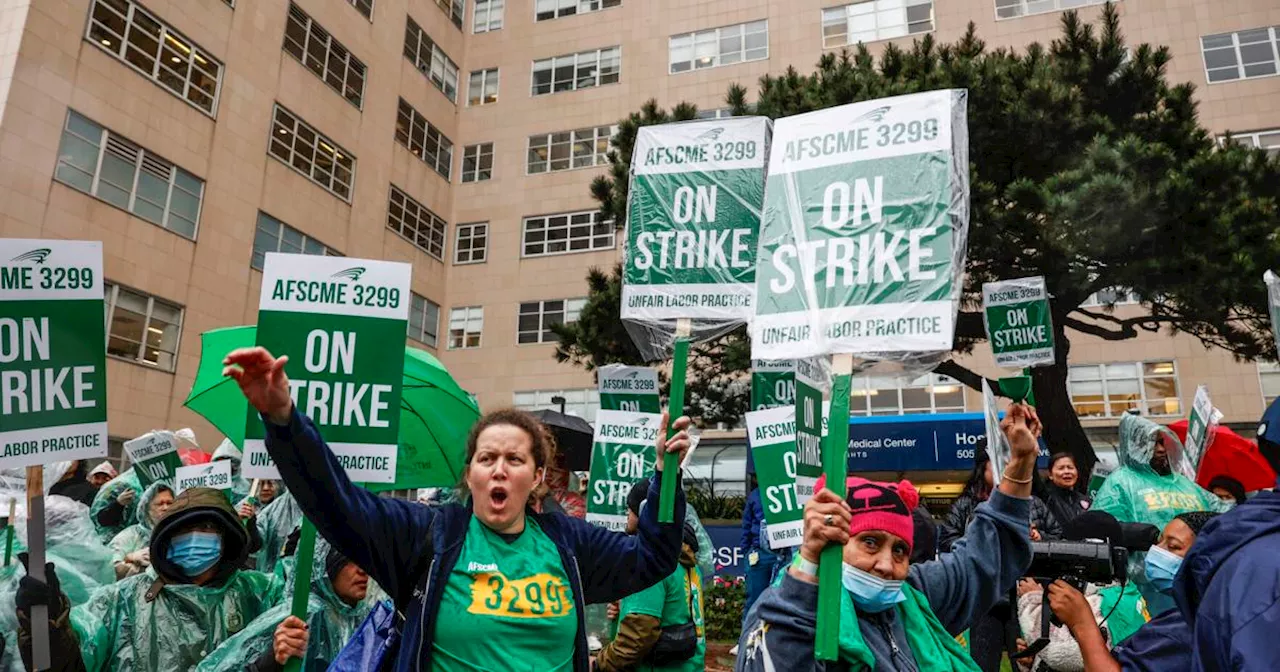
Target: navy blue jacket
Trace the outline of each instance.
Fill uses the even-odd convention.
[[[768,542],[760,538],[760,530],[761,524],[764,520],[764,512],[761,502],[761,496],[759,488],[752,490],[746,498],[742,521],[742,533],[740,541],[740,547],[745,554],[758,548],[768,549]]]
[[[351,482],[309,418],[294,410],[289,426],[267,422],[266,447],[299,506],[325,539],[369,574],[392,597],[405,622],[394,671],[430,670],[435,622],[445,584],[460,555],[472,510],[457,504],[433,507],[375,495]],[[588,658],[584,606],[617,600],[656,584],[675,570],[681,551],[685,501],[682,488],[677,488],[674,524],[658,524],[656,506],[644,507],[636,537],[611,531],[562,514],[531,514],[557,547],[574,595],[578,622],[574,662],[574,672],[588,672]],[[648,498],[656,502],[660,492],[660,477],[652,478]]]

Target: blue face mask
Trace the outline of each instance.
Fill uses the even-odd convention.
[[[907,599],[902,589],[903,580],[887,580],[861,570],[844,562],[842,568],[842,583],[845,589],[849,591],[857,607],[871,613],[879,613]]]
[[[1147,553],[1144,565],[1146,577],[1155,589],[1163,593],[1171,593],[1175,577],[1183,561],[1182,558],[1159,546],[1152,546]]]
[[[167,559],[179,567],[183,574],[188,577],[198,576],[215,565],[221,557],[222,549],[221,535],[211,532],[194,531],[174,536],[167,551]]]

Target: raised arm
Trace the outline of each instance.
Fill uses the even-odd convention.
[[[251,405],[261,413],[266,427],[266,446],[284,481],[303,512],[321,535],[368,573],[401,605],[411,593],[419,559],[427,552],[430,542],[428,531],[433,513],[429,508],[396,499],[379,497],[353,484],[311,420],[296,410],[289,395],[288,381],[283,368],[288,356],[275,358],[262,347],[235,350],[225,360],[224,374],[235,379]]]

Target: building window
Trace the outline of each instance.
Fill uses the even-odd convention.
[[[452,102],[456,103],[459,76],[457,66],[411,17],[406,17],[404,55],[424,75]]]
[[[733,117],[732,108],[724,107],[725,108],[720,108],[704,110],[700,110],[695,117],[698,119],[720,119]]]
[[[486,69],[470,73],[468,106],[476,106],[496,103],[498,99],[499,79],[499,68]]]
[[[615,247],[615,227],[612,221],[599,222],[599,211],[592,211],[538,216],[525,218],[523,222],[523,256],[530,257],[609,249]]]
[[[1273,362],[1258,362],[1257,364],[1264,404],[1264,408],[1269,406],[1277,397],[1280,397],[1280,364]]]
[[[1073,404],[1079,417],[1118,417],[1131,409],[1146,415],[1163,416],[1181,415],[1175,361],[1153,361],[1148,362],[1127,362],[1091,365],[1074,365],[1069,368],[1069,388]]]
[[[87,35],[93,43],[211,116],[216,107],[223,65],[203,49],[130,0],[93,0]]]
[[[366,75],[366,66],[345,47],[303,11],[291,2],[289,10],[284,43],[284,49],[357,108],[361,108],[363,91]]]
[[[607,155],[611,137],[617,130],[616,126],[597,127],[530,136],[529,141],[527,164],[527,174],[535,174],[604,165],[609,161]]]
[[[455,253],[455,265],[482,263],[486,260],[487,250],[487,222],[477,222],[479,223],[459,224],[456,230]]]
[[[259,211],[251,261],[251,267],[259,271],[263,270],[266,252],[275,252],[321,256],[343,256],[341,253],[291,227],[263,212]]]
[[[750,61],[768,59],[768,20],[754,22],[711,29],[703,31],[672,36],[669,40],[669,70],[671,74]]]
[[[182,323],[183,311],[181,307],[150,295],[104,282],[107,332],[107,354],[167,371],[174,371]]]
[[[513,395],[513,406],[518,409],[528,411],[547,410],[562,411],[561,404],[551,400],[556,397],[563,397],[565,401],[563,411],[567,414],[579,417],[593,424],[600,407],[599,393],[597,388],[580,388],[578,389],[546,390],[516,391]]]
[[[822,10],[823,48],[830,48],[889,39],[915,34],[931,32],[934,28],[933,15],[933,0],[905,0],[905,7],[903,0],[868,0],[861,2]]]
[[[1102,4],[1107,0],[996,0],[996,12],[997,20],[1058,11],[1085,6]]]
[[[449,349],[467,349],[480,347],[483,324],[483,308],[479,306],[472,306],[468,307],[456,307],[451,310],[450,315]]]
[[[621,48],[615,47],[587,51],[534,61],[532,76],[532,95],[542,95],[588,88],[609,84],[617,83],[620,77],[621,57]]]
[[[416,156],[426,163],[448,181],[451,176],[451,167],[453,152],[453,143],[436,128],[431,125],[423,115],[409,105],[404,99],[400,99],[396,130],[396,139]]]
[[[484,143],[464,147],[461,182],[465,183],[489,180],[492,176],[493,159],[494,155],[493,143]]]
[[[503,27],[504,10],[505,0],[476,0],[474,8],[473,25],[473,33],[477,34],[499,30]]]
[[[320,186],[350,203],[355,167],[355,157],[302,120],[277,104],[274,111],[274,118],[269,153]]]
[[[901,379],[891,377],[885,378],[865,376],[856,376],[851,380],[850,415],[858,416],[959,412],[966,410],[963,387],[955,380],[941,374],[927,374],[904,383]]]
[[[55,177],[59,182],[103,200],[184,237],[195,240],[202,201],[204,182],[190,173],[93,122],[74,111],[69,111],[61,138]]]
[[[433,258],[443,261],[444,241],[447,225],[443,219],[392,184],[389,200],[387,226]]]
[[[434,302],[415,293],[411,293],[411,309],[409,315],[407,330],[408,337],[432,347],[437,347],[440,306]]]
[[[1208,82],[1213,83],[1244,79],[1273,76],[1280,72],[1280,27],[1265,27],[1249,30],[1201,37],[1202,51]]]
[[[535,21],[543,21],[620,6],[622,0],[537,0],[535,4]]]
[[[1229,140],[1247,146],[1266,150],[1267,154],[1272,157],[1280,156],[1280,129],[1269,129],[1243,133],[1231,133]],[[1220,145],[1228,140],[1227,136],[1219,136]]]
[[[439,7],[457,28],[462,29],[463,21],[465,14],[465,0],[435,0],[435,4]]]
[[[347,0],[347,2],[359,11],[362,15],[371,20],[372,8],[373,0]]]
[[[1119,305],[1131,305],[1140,303],[1141,299],[1137,293],[1129,289],[1116,287],[1100,290],[1088,296],[1080,306],[1085,307],[1107,307]]]
[[[522,344],[549,343],[559,341],[552,329],[553,325],[576,322],[586,301],[585,298],[538,301],[519,304],[517,343]]]

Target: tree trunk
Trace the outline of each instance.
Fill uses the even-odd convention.
[[[1055,342],[1057,363],[1053,366],[1031,368],[1032,382],[1037,411],[1043,424],[1043,437],[1051,453],[1068,452],[1074,456],[1080,474],[1077,487],[1084,489],[1087,485],[1092,470],[1097,461],[1097,456],[1072,404],[1067,382],[1070,343],[1060,321],[1055,320]]]

